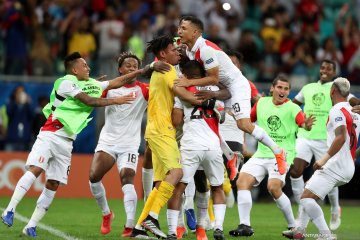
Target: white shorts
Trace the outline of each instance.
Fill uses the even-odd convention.
[[[28,157],[26,163],[26,170],[32,165],[42,168],[45,172],[46,180],[54,180],[58,181],[62,184],[66,185],[68,180],[68,176],[70,171],[71,159],[71,154],[73,147],[73,141],[72,139],[56,135],[54,133],[45,131],[41,131],[38,135],[36,140]]]
[[[132,148],[134,149],[128,148],[121,148],[115,145],[102,144],[100,143],[96,146],[95,152],[102,151],[108,153],[116,162],[119,173],[123,168],[128,168],[133,169],[136,173],[138,161],[138,155],[139,157],[138,149]]]
[[[254,186],[258,186],[265,177],[267,175],[269,175],[269,179],[278,179],[282,181],[283,182],[283,186],[285,186],[286,181],[285,183],[286,174],[281,175],[278,171],[276,160],[275,158],[250,158],[242,167],[240,171],[240,172],[244,172],[254,176],[257,182]]]
[[[304,160],[309,164],[311,161],[313,156],[315,156],[315,160],[319,160],[326,152],[328,148],[326,140],[314,140],[302,138],[301,137],[296,139],[296,158],[299,158]]]
[[[224,168],[222,154],[221,150],[218,151],[214,150],[207,151],[203,150],[204,151],[181,150],[181,161],[183,172],[183,176],[181,182],[185,183],[189,183],[193,178],[197,170],[201,167],[207,177],[209,181],[211,186],[220,186],[224,181]]]
[[[333,177],[331,173],[330,173],[325,169],[321,169],[323,170],[319,170],[315,171],[311,178],[306,182],[305,188],[312,192],[313,193],[321,199],[324,200],[325,196],[335,187],[340,186],[346,184],[346,182],[339,181],[339,180]]]
[[[249,118],[250,118],[251,106],[251,101],[250,103],[251,95],[251,89],[247,79],[242,75],[238,76],[244,79],[237,79],[232,83],[230,88],[227,89],[230,91],[232,97],[224,102],[225,104],[225,108],[230,109],[233,113],[236,120],[240,119]]]

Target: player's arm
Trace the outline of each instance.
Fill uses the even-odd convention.
[[[170,71],[171,67],[170,65],[162,61],[154,61],[150,64],[146,65],[143,69],[143,73],[142,75],[147,78],[150,78],[153,71],[160,72],[160,73],[164,73]]]
[[[213,98],[224,101],[231,98],[231,94],[226,87],[219,83],[218,85],[219,89],[220,90],[214,91],[206,90],[202,90],[195,93],[195,95],[197,98],[199,100],[204,101]]]
[[[325,165],[328,160],[332,157],[338,152],[339,152],[346,140],[347,130],[345,125],[339,125],[335,130],[335,138],[331,145],[329,149],[321,159],[316,161],[313,166],[314,170],[321,169],[321,167]]]
[[[174,127],[176,128],[182,124],[183,123],[183,119],[184,115],[183,109],[177,108],[174,107],[172,113],[172,122]]]
[[[184,101],[189,103],[193,105],[201,105],[202,103],[202,101],[197,99],[193,93],[189,91],[188,91],[183,87],[179,87],[174,85],[173,88],[174,94]]]
[[[295,120],[298,126],[308,131],[310,131],[311,130],[313,125],[315,124],[316,118],[315,116],[311,115],[308,117],[306,117],[306,114],[305,114],[301,111],[300,110],[295,119]]]
[[[352,94],[349,94],[348,99],[348,101],[352,107],[353,106],[360,105],[360,99],[356,97]]]
[[[124,96],[113,98],[100,98],[92,97],[87,94],[83,92],[80,92],[74,97],[79,100],[85,104],[92,107],[100,107],[118,104],[124,104],[131,103],[134,99],[134,98],[133,94],[131,94]]]
[[[111,80],[109,80],[109,84],[107,88],[107,90],[114,89],[121,87],[125,85],[133,79],[138,76],[142,74],[143,73],[143,69],[139,69],[135,71],[121,76],[115,78]]]
[[[302,89],[301,90],[297,95],[296,95],[292,101],[294,103],[300,106],[304,103],[304,97]]]

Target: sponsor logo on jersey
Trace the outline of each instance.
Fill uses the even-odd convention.
[[[343,120],[343,119],[340,115],[340,117],[335,118],[335,122],[339,122]]]
[[[211,58],[207,60],[206,59],[205,63],[208,64],[212,63],[214,60],[215,59]]]

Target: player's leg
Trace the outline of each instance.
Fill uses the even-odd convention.
[[[126,214],[126,219],[125,228],[122,234],[122,237],[128,237],[132,234],[132,230],[135,226],[135,218],[137,202],[137,194],[135,190],[134,183],[134,179],[136,172],[138,161],[138,154],[136,150],[124,153],[120,155],[117,161],[120,174],[120,179],[122,186],[122,190],[124,194],[124,206]]]
[[[99,231],[103,234],[108,234],[111,230],[111,223],[114,217],[114,213],[110,210],[106,196],[106,192],[104,187],[101,181],[103,177],[112,167],[115,163],[115,153],[109,148],[105,150],[105,145],[101,149],[97,148],[92,161],[91,164],[89,176],[89,183],[91,192],[97,203],[102,212],[102,216],[103,220]]]
[[[153,172],[152,159],[152,155],[150,147],[149,148],[148,144],[146,140],[146,145],[143,162],[142,171],[142,183],[144,194],[144,203],[147,199],[147,198],[152,190],[153,186],[153,177],[154,173]]]
[[[172,197],[169,199],[167,208],[167,212],[168,232],[168,239],[176,239],[177,237],[177,232],[178,220],[182,203],[183,198],[182,197],[185,190],[187,184],[183,182],[179,182],[176,186],[173,193]]]
[[[238,191],[237,196],[238,208],[238,212],[240,220],[240,223],[237,229],[230,231],[229,234],[233,236],[249,236],[253,235],[254,231],[251,227],[250,220],[250,213],[252,206],[252,200],[250,191],[253,187],[258,185],[263,180],[267,173],[267,169],[262,164],[263,159],[251,158],[244,165],[241,170],[238,178],[236,183]]]
[[[15,187],[13,194],[9,203],[2,214],[1,218],[3,223],[10,227],[13,225],[14,214],[17,206],[22,199],[35,181],[38,176],[47,168],[48,161],[51,156],[50,147],[50,139],[40,133],[27,159],[26,165],[25,167],[27,170],[24,175],[20,178]]]
[[[187,225],[191,230],[195,230],[196,228],[196,220],[194,208],[195,187],[194,179],[195,178],[192,178],[187,185],[185,191],[185,200],[184,207],[186,218]],[[184,171],[184,166],[183,169]]]

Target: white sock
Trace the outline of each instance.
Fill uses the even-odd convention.
[[[300,199],[302,194],[304,190],[304,183],[303,176],[298,177],[300,178],[296,178],[290,177],[291,183],[294,199],[297,204],[300,204]]]
[[[208,191],[204,193],[196,192],[197,214],[197,224],[200,226],[205,227],[207,214],[208,214],[208,206],[210,195],[210,191]]]
[[[194,203],[195,189],[195,185],[194,180],[191,180],[188,184],[185,189],[185,198],[184,209],[194,209]]]
[[[215,224],[214,229],[218,229],[223,230],[223,224],[225,216],[226,208],[226,204],[213,204],[215,220]]]
[[[303,205],[299,205],[299,213],[297,225],[298,228],[304,230],[306,229],[310,219],[308,215],[305,211],[303,207],[301,206]]]
[[[281,150],[278,146],[269,136],[262,128],[256,125],[252,133],[251,134],[254,138],[262,143],[268,147],[272,150],[274,154],[277,154],[281,152]]]
[[[44,188],[37,202],[37,206],[36,206],[34,211],[29,222],[28,221],[27,227],[33,227],[37,226],[38,222],[43,218],[51,204],[54,198],[56,191],[53,191],[46,188]]]
[[[89,182],[90,186],[90,189],[92,194],[96,200],[97,203],[101,210],[103,215],[107,215],[110,214],[110,210],[106,197],[106,192],[104,187],[101,181],[99,182],[93,183]]]
[[[185,197],[183,193],[182,195],[182,201],[179,212],[178,221],[178,226],[185,226],[184,217],[184,207]]]
[[[135,220],[136,209],[137,201],[137,194],[136,192],[133,184],[127,184],[122,187],[122,190],[124,194],[124,206],[127,218],[126,222],[125,227],[132,228],[135,226],[134,220]]]
[[[168,234],[176,234],[177,223],[178,223],[179,212],[178,210],[168,209],[167,210],[167,214],[168,230]]]
[[[228,160],[232,160],[234,157],[234,153],[230,148],[224,139],[220,136],[220,146],[223,153],[227,159]]]
[[[152,190],[153,186],[153,169],[150,169],[142,168],[142,183],[144,194],[144,201],[145,203],[147,199]]]
[[[278,199],[274,199],[278,207],[282,212],[288,224],[288,227],[291,228],[296,226],[296,225],[290,201],[288,197],[283,193]]]
[[[17,206],[22,199],[30,188],[36,179],[35,175],[32,172],[28,171],[19,179],[19,180],[16,186],[11,199],[5,211],[6,212],[11,211],[15,212]]]
[[[237,196],[238,204],[238,211],[240,220],[240,224],[244,224],[248,226],[252,226],[250,224],[250,212],[252,207],[252,203],[251,194],[249,190],[238,190]]]
[[[314,199],[310,198],[304,198],[300,200],[300,203],[303,207],[307,215],[308,215],[319,231],[321,233],[329,233],[330,231],[327,225],[325,220],[324,215],[321,208]]]
[[[334,187],[328,194],[329,201],[331,206],[331,213],[334,214],[339,214],[340,207],[339,204],[339,194],[338,187]]]

